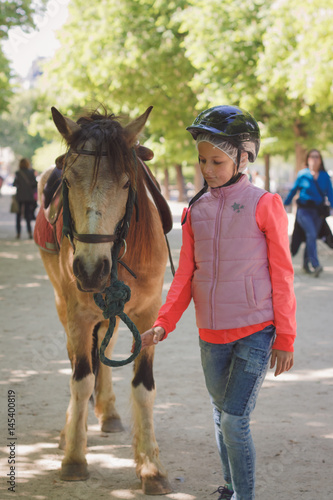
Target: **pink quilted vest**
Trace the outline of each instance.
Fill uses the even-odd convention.
[[[192,282],[192,295],[195,303],[197,327],[207,329],[230,329],[258,324],[273,319],[272,292],[269,271],[265,236],[259,229],[256,222],[255,215],[258,200],[267,192],[250,183],[244,174],[237,183],[226,187],[212,189],[191,206],[191,223],[194,235],[194,252],[196,268]]]

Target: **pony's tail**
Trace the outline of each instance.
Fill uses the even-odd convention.
[[[98,331],[101,324],[102,323],[98,323],[94,326],[92,337],[93,335],[92,351],[91,349],[92,365],[93,373],[95,377],[95,388],[96,386],[96,382],[98,374],[100,360],[99,362],[98,341]],[[90,396],[90,400],[93,406],[94,406],[94,393]]]

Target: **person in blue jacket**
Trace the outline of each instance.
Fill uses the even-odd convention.
[[[311,149],[306,156],[306,167],[300,171],[294,184],[284,202],[285,206],[290,205],[294,196],[299,190],[299,196],[297,200],[297,207],[296,220],[303,230],[306,238],[306,244],[304,252],[303,265],[304,271],[308,273],[314,273],[315,278],[319,276],[323,269],[319,262],[317,252],[317,245],[316,241],[323,219],[319,211],[319,207],[323,204],[326,197],[332,208],[333,204],[333,193],[332,184],[329,176],[325,169],[321,153],[316,149]],[[313,270],[311,269],[310,264],[312,264]]]

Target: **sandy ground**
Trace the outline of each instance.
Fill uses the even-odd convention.
[[[89,414],[88,431],[88,459],[91,477],[85,482],[66,483],[61,481],[58,473],[63,453],[58,448],[59,433],[63,425],[69,397],[70,368],[65,347],[65,336],[55,310],[52,290],[35,244],[26,238],[25,227],[20,242],[15,239],[14,215],[9,214],[10,197],[6,195],[0,197],[0,291],[1,325],[0,347],[1,367],[0,389],[1,403],[0,427],[1,431],[0,457],[1,473],[0,498],[97,500],[102,499],[151,499],[143,493],[135,474],[131,445],[130,383],[132,366],[114,369],[114,381],[118,408],[125,426],[125,432],[114,435],[101,434],[91,407]],[[333,500],[332,460],[333,456],[333,361],[333,328],[333,252],[320,241],[319,248],[320,260],[326,271],[317,279],[303,274],[300,267],[300,254],[294,259],[296,292],[298,301],[298,337],[296,345],[295,366],[291,372],[275,379],[271,371],[267,376],[254,413],[252,427],[257,450],[257,500]],[[222,481],[218,456],[215,445],[211,409],[205,387],[199,359],[198,339],[192,305],[184,315],[175,333],[156,350],[155,373],[157,392],[154,415],[156,432],[162,462],[166,468],[174,491],[164,498],[178,500],[200,500],[218,498],[210,495]],[[16,404],[15,453],[15,493],[8,490],[10,443],[7,425],[8,391],[15,391]],[[172,202],[175,225],[170,237],[174,257],[177,262],[181,240],[180,219],[181,205]],[[129,332],[122,328],[115,356],[127,357],[131,341]],[[170,268],[165,275],[164,297],[171,281]]]

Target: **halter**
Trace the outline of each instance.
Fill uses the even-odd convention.
[[[125,248],[122,258],[126,251],[126,237],[129,230],[129,226],[136,200],[136,193],[130,185],[126,207],[125,216],[120,220],[116,227],[115,233],[111,235],[76,233],[73,229],[72,219],[70,214],[68,194],[69,190],[68,184],[64,180],[63,185],[63,235],[68,237],[75,253],[74,239],[84,243],[99,243],[114,242],[111,254],[112,262],[111,275],[110,279],[111,283],[105,290],[105,300],[101,293],[94,293],[94,300],[97,306],[102,310],[104,318],[109,320],[109,326],[100,348],[100,359],[105,365],[113,367],[127,364],[134,360],[140,352],[141,348],[141,339],[140,334],[135,325],[123,311],[125,303],[130,300],[131,293],[130,288],[121,281],[118,280],[118,273],[117,264],[120,263],[136,278],[135,274],[130,270],[126,264],[119,259],[119,253],[123,243]],[[132,355],[125,360],[119,361],[110,360],[105,355],[105,351],[110,341],[113,334],[116,322],[116,316],[119,316],[132,332],[135,341]],[[65,169],[68,155],[72,152],[76,154],[94,156],[96,152],[84,149],[72,151],[69,149],[65,159]],[[137,157],[134,148],[132,148],[133,155],[135,162],[135,172],[137,175]],[[107,156],[107,152],[102,152],[99,156]]]
[[[74,231],[69,206],[68,194],[69,190],[68,185],[64,180],[62,189],[63,191],[63,236],[67,236],[75,252],[74,240],[75,240],[85,243],[93,243],[91,244],[114,242],[115,244],[124,243],[126,249],[125,239],[128,233],[130,220],[132,215],[134,205],[136,201],[136,194],[130,185],[125,214],[123,218],[117,225],[115,233],[111,235],[101,234],[92,234],[78,233]],[[65,169],[68,155],[72,153],[87,156],[95,156],[95,151],[82,149],[78,150],[68,150],[65,160]],[[137,160],[135,152],[133,147],[133,156],[135,160],[135,169],[137,173]],[[107,152],[103,152],[99,155],[104,157],[108,156]]]

